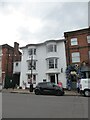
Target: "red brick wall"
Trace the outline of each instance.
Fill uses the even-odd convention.
[[[13,67],[13,51],[9,49],[9,50],[6,48],[2,48],[2,54],[3,52],[2,59],[2,72],[9,73],[7,74],[12,75]]]
[[[67,64],[72,64],[72,60],[71,57],[72,59],[71,54],[73,52],[80,52],[80,63],[77,64],[79,64],[83,62],[84,60],[85,62],[90,64],[89,56],[88,52],[89,53],[90,48],[90,44],[88,44],[87,40],[87,36],[90,35],[89,31],[88,33],[88,28],[85,33],[85,30],[84,33],[82,29],[82,31],[77,31],[73,33],[74,32],[68,33],[66,34],[69,34],[65,36],[66,40],[67,40],[66,45],[66,54]],[[75,38],[73,37],[77,38],[78,42],[78,45],[72,46],[71,45],[71,38]]]
[[[21,54],[18,49],[19,48],[19,44],[15,42],[14,47],[14,48],[6,44],[2,45],[2,55],[3,53],[2,58],[2,80],[4,80],[4,78],[6,74],[6,73],[10,76],[14,75],[13,74],[13,62],[16,61],[20,61],[21,59]]]

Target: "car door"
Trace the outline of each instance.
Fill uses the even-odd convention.
[[[47,83],[47,90],[48,94],[54,94],[55,93],[55,89],[52,83]]]
[[[42,83],[41,87],[40,85],[41,93],[43,94],[47,94],[47,83]]]

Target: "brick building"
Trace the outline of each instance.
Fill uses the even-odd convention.
[[[88,28],[82,29],[74,31],[64,32],[64,36],[66,40],[66,55],[67,65],[73,64],[82,65],[85,67],[82,67],[82,71],[86,71],[89,72],[89,77],[90,75],[90,27]]]
[[[16,42],[14,42],[14,47],[9,46],[11,45],[5,44],[1,45],[2,51],[1,55],[2,57],[1,64],[2,68],[1,66],[2,70],[2,82],[5,86],[5,82],[7,82],[8,81],[9,83],[11,78],[12,80],[13,76],[13,62],[18,61],[22,60],[21,59],[21,52],[19,50],[19,44]]]

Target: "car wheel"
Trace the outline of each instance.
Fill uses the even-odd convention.
[[[35,90],[35,93],[36,95],[40,95],[40,91],[39,90]]]
[[[84,96],[89,97],[90,95],[90,91],[89,90],[85,90],[84,92]]]
[[[58,96],[62,95],[61,91],[58,90],[56,93],[57,97]]]

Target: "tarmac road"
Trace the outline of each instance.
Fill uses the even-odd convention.
[[[0,120],[1,120],[2,116],[2,93],[0,93]]]
[[[27,94],[9,93],[3,93],[2,96],[3,103],[2,104],[2,114],[3,118],[88,118],[88,98],[80,96],[56,96],[38,95],[38,96],[34,94]]]

